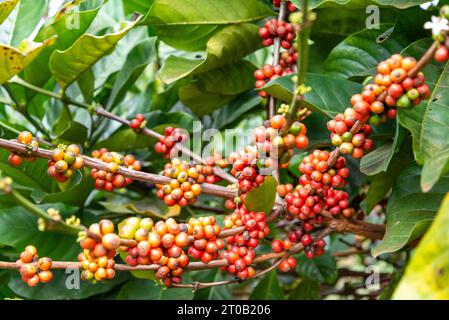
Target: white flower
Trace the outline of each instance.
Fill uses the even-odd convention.
[[[449,25],[448,27],[449,22],[446,18],[436,17],[437,16],[432,16],[431,18],[431,22],[429,21],[424,24],[424,28],[427,29],[431,29],[434,36],[438,36],[440,35],[442,31],[449,31]]]

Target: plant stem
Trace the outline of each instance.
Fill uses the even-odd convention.
[[[59,221],[56,221],[43,210],[20,194],[18,191],[13,190],[9,195],[21,206],[38,218],[42,218],[49,223],[49,230],[59,231],[65,233],[72,235],[76,235],[85,229],[81,226],[74,226],[66,224],[63,220]]]
[[[125,177],[140,181],[149,182],[155,184],[166,184],[170,183],[171,179],[164,176],[139,171],[131,170],[123,167],[119,167],[118,173],[122,174]],[[203,193],[226,198],[233,198],[238,196],[239,190],[235,188],[224,187],[206,183],[201,184]],[[25,154],[27,151],[27,146],[14,141],[5,140],[0,138],[0,148],[21,154]],[[84,165],[87,167],[105,171],[108,171],[107,165],[108,164],[99,160],[85,156],[82,156],[84,160]],[[49,150],[38,148],[32,153],[37,157],[50,159],[52,152]]]
[[[96,106],[85,103],[75,101],[64,95],[52,92],[41,88],[27,82],[15,76],[11,82],[36,92],[59,100],[66,104],[68,104],[93,112],[98,115],[120,123],[128,127],[131,122],[111,113],[100,106]],[[174,146],[183,153],[189,156],[196,161],[202,164],[207,163],[204,159],[179,143]],[[226,180],[231,183],[236,183],[238,179],[218,167],[214,167],[214,173],[221,178]],[[164,137],[162,135],[148,128],[143,128],[140,132],[145,135],[157,139]]]

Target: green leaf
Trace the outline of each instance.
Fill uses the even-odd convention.
[[[72,115],[70,111],[68,106],[64,106],[53,128],[53,138],[64,142],[83,143],[87,140],[87,128],[80,123],[73,120]]]
[[[377,41],[380,35],[388,35],[393,30],[391,24],[382,24],[379,29],[366,29],[351,35],[334,48],[325,62],[324,68],[326,74],[333,77],[346,79],[353,76],[364,76],[369,75],[375,72],[375,68],[379,62],[388,58],[393,54],[400,52],[406,46],[410,43],[408,39],[401,34],[389,37],[383,41]]]
[[[144,40],[135,46],[128,54],[122,69],[118,72],[117,77],[112,88],[110,96],[107,104],[106,109],[111,110],[125,96],[127,91],[136,81],[148,65],[156,60],[155,44],[156,38],[152,37]]]
[[[50,192],[55,182],[47,174],[47,162],[44,160],[38,160],[34,163],[30,163],[24,160],[20,167],[12,167],[7,160],[10,153],[2,149],[0,152],[0,170],[2,171],[3,175],[11,177],[16,183],[22,186],[25,186],[31,189],[36,189],[45,191]]]
[[[207,51],[205,59],[201,60],[191,60],[180,57],[172,56],[167,58],[160,72],[161,79],[168,84],[172,83],[184,77],[201,73],[216,68],[222,67],[242,58],[256,50],[260,45],[260,38],[258,35],[258,25],[247,23],[230,25],[223,28],[210,38],[207,43]]]
[[[157,36],[164,42],[177,49],[188,51],[200,51],[206,49],[206,43],[212,35],[225,25],[256,21],[273,14],[269,7],[256,0],[217,0],[213,1],[205,0],[155,0],[153,5],[150,10],[143,23],[153,26],[156,30]]]
[[[195,300],[228,300],[232,299],[232,285],[226,285],[222,286],[215,286],[199,290],[195,294]],[[202,282],[216,282],[226,280],[226,278],[223,273],[220,269],[214,269],[207,272],[199,272],[191,276],[197,281]]]
[[[355,93],[360,91],[362,87],[360,84],[354,82],[341,79],[336,79],[325,75],[308,73],[306,80],[306,85],[312,88],[312,91],[306,94],[304,100],[305,104],[313,110],[332,118],[337,114],[343,112],[348,106],[351,96]],[[292,100],[294,84],[292,80],[293,75],[287,75],[268,82],[265,86],[260,89],[277,98],[288,103]]]
[[[320,290],[319,282],[311,280],[302,280],[289,295],[287,300],[319,300],[321,296],[319,288]]]
[[[42,28],[37,35],[35,41],[42,41],[56,35],[57,37],[53,46],[46,48],[39,56],[25,71],[25,79],[26,81],[39,86],[43,86],[48,81],[52,75],[49,66],[50,57],[54,50],[64,50],[70,47],[76,39],[82,35],[87,29],[97,14],[103,2],[104,1],[92,1],[87,4],[92,5],[89,9],[81,11],[71,11]],[[72,25],[74,21],[79,22],[76,28]]]
[[[127,1],[123,1],[123,3],[124,9],[126,14],[130,14],[136,12],[143,14],[147,13],[154,1],[155,0],[125,0]]]
[[[437,215],[430,228],[418,245],[406,269],[404,277],[401,280],[393,296],[393,299],[422,300],[426,299],[435,300],[445,300],[449,299],[449,289],[447,285],[449,274],[449,239],[447,236],[447,230],[449,226],[449,194],[447,194],[442,203]]]
[[[420,145],[424,163],[421,180],[421,184],[422,190],[426,192],[430,190],[440,178],[449,172],[449,143],[448,139],[449,131],[449,96],[448,92],[449,84],[449,62],[446,65],[429,100],[426,110],[423,117],[420,139]]]
[[[80,249],[76,242],[77,237],[50,232],[40,232],[37,228],[37,219],[21,207],[13,207],[15,208],[4,210],[0,210],[0,244],[12,246],[20,253],[27,245],[32,244],[38,248],[39,255],[50,257],[55,260],[68,260],[75,259]],[[53,245],[58,242],[58,246]]]
[[[43,49],[53,43],[54,39],[48,39],[41,43],[37,43],[29,40],[25,40],[21,42],[17,49],[10,46],[0,44],[0,84],[4,83],[27,67],[40,53]]]
[[[255,69],[253,65],[246,61],[239,61],[239,62],[201,74],[195,76],[191,83],[182,86],[179,90],[179,96],[181,101],[195,113],[199,115],[205,115],[225,105],[233,99],[239,94],[250,89],[254,86],[252,75]]]
[[[382,242],[371,251],[374,257],[384,253],[394,252],[404,247],[408,242],[421,236],[425,232],[432,221],[437,210],[439,204],[448,190],[449,176],[442,178],[440,182],[434,186],[430,192],[426,193],[422,192],[420,186],[421,169],[416,165],[412,165],[407,168],[397,179],[388,202],[387,210],[386,233]]]
[[[308,259],[305,254],[301,254],[298,259],[297,269],[301,277],[307,280],[322,283],[332,284],[337,280],[338,276],[337,267],[335,259],[332,255],[327,252],[325,254],[318,257],[312,259]]]
[[[165,286],[157,285],[154,281],[146,280],[133,279],[126,282],[126,284],[122,286],[115,299],[122,300],[182,300],[193,299],[193,294],[191,289],[187,288],[180,289],[176,288],[169,289]]]
[[[403,142],[406,136],[406,132],[401,126],[397,125],[396,128],[396,134],[392,142],[388,142],[381,146],[375,149],[371,152],[362,158],[360,164],[360,171],[365,174],[371,176],[386,171],[394,155]]]
[[[421,146],[422,124],[424,120],[424,115],[428,106],[428,101],[424,101],[414,108],[405,110],[401,109],[398,110],[397,115],[398,122],[412,133],[413,139],[413,149],[417,162],[421,164],[424,162],[423,157],[424,157]],[[429,38],[426,38],[413,43],[402,52],[403,55],[408,55],[417,58],[421,57],[432,44],[433,40]],[[423,69],[423,71],[426,77],[426,82],[432,92],[439,78],[441,71],[441,64],[434,62],[432,62]]]
[[[280,285],[276,270],[273,270],[265,276],[258,284],[253,290],[253,291],[249,298],[251,300],[284,300],[284,293]]]
[[[77,82],[80,90],[83,96],[85,102],[91,104],[93,100],[94,93],[95,87],[94,89],[95,81],[93,71],[89,69],[81,75]]]
[[[364,203],[364,210],[366,214],[369,214],[376,204],[386,197],[386,196],[391,189],[393,185],[397,178],[401,173],[413,160],[413,156],[411,152],[411,143],[408,141],[403,143],[403,145],[399,151],[393,157],[389,164],[388,169],[384,172],[379,173],[372,177],[366,197]]]
[[[213,115],[214,120],[212,126],[214,128],[220,129],[224,128],[228,125],[237,120],[245,114],[249,112],[261,103],[261,98],[252,91],[250,92],[246,92],[240,95],[226,106],[214,112]]]
[[[10,45],[14,46],[18,45],[22,40],[29,37],[40,21],[47,10],[48,2],[47,0],[42,1],[28,0],[20,0],[14,24],[14,28],[12,32]]]
[[[168,207],[163,204],[164,203],[153,198],[147,198],[142,200],[138,201],[119,203],[115,202],[99,202],[99,204],[106,208],[109,212],[113,213],[124,214],[138,214],[143,216],[147,216],[158,220],[178,216],[180,212],[180,207],[178,206]]]
[[[94,186],[93,181],[90,176],[89,171],[86,169],[82,175],[78,170],[76,173],[69,181],[65,183],[63,191],[50,193],[45,192],[39,189],[33,190],[31,196],[36,203],[56,203],[60,202],[67,205],[71,205],[79,207],[82,207]]]
[[[5,20],[14,9],[17,4],[20,1],[18,0],[5,0],[0,3],[0,25]]]
[[[89,69],[100,59],[104,56],[110,54],[119,40],[120,40],[138,23],[140,19],[135,20],[137,21],[126,23],[125,28],[115,33],[104,35],[106,36],[97,36],[86,34],[82,36],[69,48],[63,51],[58,50],[53,53],[50,59],[50,69],[55,78],[56,78],[63,88],[67,87],[73,82],[77,80],[85,71]]]
[[[245,204],[247,208],[251,211],[258,212],[264,212],[268,215],[271,211],[275,202],[276,197],[277,183],[275,179],[271,176],[265,176],[264,182],[260,186],[256,188],[251,189],[247,194],[245,200]]]

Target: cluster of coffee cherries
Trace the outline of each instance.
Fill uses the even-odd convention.
[[[293,244],[291,240],[287,239],[283,240],[284,241],[279,240],[275,239],[277,240],[273,240],[271,244],[271,248],[274,253],[281,253],[281,252],[290,250]],[[288,272],[295,268],[297,264],[297,263],[296,259],[292,257],[288,257],[281,262],[278,268],[283,272]]]
[[[354,134],[350,131],[357,120],[356,117],[356,111],[351,108],[347,108],[344,113],[338,115],[327,123],[327,127],[331,134],[332,145],[339,148],[342,154],[347,154],[356,159],[361,158],[365,152],[371,151],[374,147],[374,141],[368,138],[372,131],[371,125],[364,124],[359,132]]]
[[[145,124],[145,119],[143,115],[141,114],[137,114],[135,118],[130,121],[129,126],[131,129],[138,130],[142,128]]]
[[[155,145],[155,151],[158,153],[163,155],[163,157],[167,159],[170,158],[172,149],[176,143],[180,143],[183,141],[188,141],[189,137],[187,133],[180,128],[166,127],[164,130],[164,136],[159,139],[159,140]]]
[[[60,182],[66,182],[69,178],[73,176],[74,172],[82,168],[84,163],[84,159],[80,154],[80,150],[79,146],[75,144],[67,145],[60,145],[52,152],[51,157],[48,162],[47,174],[54,179]]]
[[[227,250],[221,254],[221,258],[227,260],[229,266],[222,268],[240,279],[245,279],[254,276],[255,272],[254,268],[250,266],[253,263],[255,255],[254,249],[259,245],[259,241],[264,238],[269,234],[270,230],[267,225],[266,220],[266,216],[264,212],[251,212],[243,206],[242,208],[237,209],[231,214],[226,216],[224,220],[224,228],[227,230],[243,226],[244,230],[242,233],[225,238],[228,244]]]
[[[292,47],[292,43],[296,36],[294,28],[292,24],[288,22],[275,19],[271,19],[266,21],[265,25],[259,31],[259,36],[263,39],[262,44],[266,46],[271,46],[274,42],[274,38],[280,38],[280,43],[281,47],[285,49],[289,49]]]
[[[325,209],[334,215],[344,212],[344,216],[350,216],[352,211],[349,207],[348,194],[342,190],[336,190],[344,188],[347,182],[346,180],[349,176],[349,170],[346,166],[346,160],[343,156],[338,157],[333,167],[329,167],[327,162],[333,154],[327,151],[316,150],[311,154],[307,155],[299,166],[299,170],[302,174],[299,180],[301,187],[297,188],[296,192],[286,196],[286,202],[289,212],[303,220],[310,218],[314,218],[316,214],[320,214]]]
[[[308,139],[306,135],[307,131],[306,126],[298,121],[293,123],[287,133],[278,134],[286,124],[286,118],[282,115],[275,115],[269,120],[265,121],[264,126],[254,129],[253,139],[259,152],[267,156],[279,159],[280,168],[288,168],[290,159],[293,157],[295,147],[301,150],[305,149],[308,145]]]
[[[99,190],[105,190],[111,192],[116,188],[120,189],[125,187],[133,181],[133,180],[124,176],[118,172],[120,166],[132,170],[140,171],[142,167],[141,162],[137,160],[134,155],[128,155],[124,156],[116,152],[110,152],[105,148],[103,148],[92,152],[92,157],[106,163],[106,170],[92,169],[91,172],[91,176],[95,181],[95,188]]]
[[[114,233],[114,225],[112,221],[103,218],[99,223],[95,223],[90,226],[87,237],[80,241],[80,245],[83,250],[83,252],[79,254],[78,259],[81,263],[82,269],[81,277],[83,280],[95,282],[113,279],[115,276],[115,264],[114,257],[120,245],[120,237]]]
[[[156,194],[158,198],[162,199],[167,206],[171,206],[178,205],[182,207],[196,202],[197,198],[201,193],[201,186],[200,184],[205,182],[205,166],[201,165],[197,165],[175,158],[171,162],[166,164],[162,173],[165,176],[170,178],[171,180],[169,184],[156,184],[157,190]]]
[[[137,246],[129,247],[120,247],[120,250],[128,253],[124,261],[131,266],[156,264],[160,265],[154,276],[159,280],[163,281],[168,287],[173,283],[180,283],[183,270],[189,263],[189,259],[183,248],[191,244],[193,240],[192,236],[193,228],[188,224],[179,224],[172,218],[154,223],[152,219],[148,218],[144,218],[130,217],[119,224],[119,234],[121,238],[128,239],[133,239],[137,241]]]
[[[194,240],[188,251],[189,256],[206,264],[218,257],[219,251],[225,247],[225,242],[217,236],[221,233],[221,227],[217,223],[215,217],[211,216],[205,216],[207,217],[192,218],[188,220],[189,234],[193,236]]]
[[[38,141],[34,139],[31,133],[32,132],[24,131],[19,133],[17,140],[20,143],[26,145],[27,149],[26,154],[24,155],[12,152],[9,156],[8,158],[8,162],[13,166],[19,166],[22,164],[24,157],[27,162],[32,162],[36,161],[36,157],[32,156],[33,152],[38,148]]]
[[[296,44],[294,43],[292,47],[292,48],[282,52],[280,55],[279,65],[284,68],[285,75],[291,73],[295,66],[298,58],[298,53],[296,49]]]
[[[29,244],[25,249],[20,255],[20,259],[16,262],[20,265],[19,272],[23,281],[28,284],[29,287],[34,287],[41,283],[46,283],[50,282],[53,278],[53,274],[51,270],[52,266],[52,260],[47,257],[39,258],[37,254],[37,248]]]
[[[298,9],[296,7],[291,1],[285,1],[286,2],[287,2],[287,10],[290,12],[294,12]],[[273,6],[277,8],[279,8],[283,0],[273,0]]]
[[[416,60],[412,57],[404,57],[399,54],[395,54],[388,59],[379,63],[377,67],[378,73],[374,79],[375,83],[380,86],[378,91],[364,92],[368,96],[358,97],[354,100],[353,108],[363,116],[368,115],[373,108],[372,105],[375,101],[381,102],[390,108],[398,107],[399,108],[408,108],[412,106],[417,105],[424,99],[428,98],[430,95],[429,87],[425,84],[425,75],[421,72],[413,77],[408,77],[408,72],[412,70],[416,65]],[[379,107],[374,107],[374,109],[381,109],[379,103]]]
[[[283,63],[273,66],[269,64],[265,64],[262,68],[258,69],[254,72],[254,78],[256,79],[255,86],[256,88],[260,88],[270,81],[282,76],[293,73],[291,66],[287,65],[283,60]],[[267,92],[261,90],[257,93],[262,97],[265,98],[268,96]],[[287,57],[286,60],[289,61],[289,57]],[[285,67],[282,66],[285,65]]]
[[[238,153],[234,152],[229,155],[229,161],[232,165],[231,174],[233,174],[238,180],[237,184],[241,192],[240,196],[233,199],[227,199],[225,203],[225,207],[230,210],[234,210],[239,205],[245,201],[246,194],[251,190],[260,186],[265,181],[265,177],[259,173],[260,166],[270,166],[275,165],[269,161],[274,159],[269,158],[261,165],[257,159],[258,154],[256,146],[246,146],[243,152]]]

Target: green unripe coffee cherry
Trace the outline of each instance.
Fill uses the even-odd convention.
[[[127,224],[126,224],[119,228],[119,235],[121,238],[128,239],[134,239],[134,237],[136,230],[131,226]]]
[[[410,100],[414,100],[420,97],[420,94],[418,90],[414,88],[409,90],[408,89],[406,96],[407,94],[407,96]]]
[[[380,119],[379,115],[372,115],[369,120],[370,124],[373,125],[377,125],[379,124],[381,119]]]
[[[343,133],[342,137],[343,141],[348,142],[352,140],[353,136],[351,132],[347,132]]]
[[[440,11],[440,15],[447,19],[449,19],[449,5],[445,5],[441,7]]]
[[[73,164],[74,160],[75,162],[76,157],[75,153],[71,151],[69,151],[65,153],[64,157],[64,161],[66,161],[69,165]]]
[[[334,136],[333,134],[332,141],[332,145],[336,147],[339,146],[343,143],[343,140],[341,136],[337,134],[335,134]]]
[[[278,148],[278,150],[282,149],[284,146],[284,142],[282,137],[278,136],[276,136],[272,141],[272,143],[273,147]]]
[[[292,134],[296,136],[299,134],[300,134],[301,130],[302,130],[302,126],[300,122],[294,122],[291,127],[289,131]]]
[[[340,149],[341,153],[344,154],[352,154],[354,149],[354,145],[352,143],[348,142],[345,142],[341,144]]]
[[[397,107],[402,108],[409,108],[411,105],[411,100],[406,96],[408,95],[402,95],[397,101]]]

